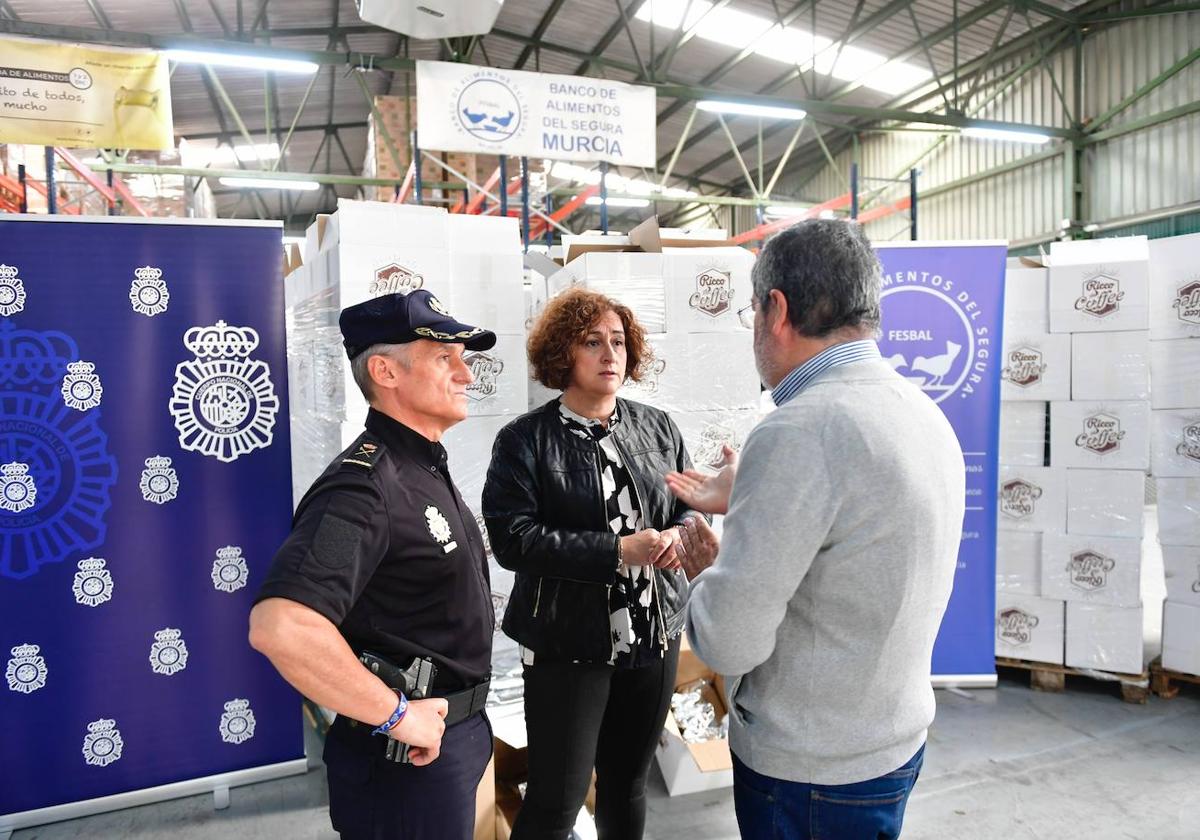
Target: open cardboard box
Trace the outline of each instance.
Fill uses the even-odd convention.
[[[724,230],[713,230],[714,237],[705,238],[707,231],[685,232],[674,229],[667,229],[667,237],[663,236],[664,231],[658,225],[657,216],[651,216],[630,231],[628,235],[581,235],[564,237],[564,248],[565,254],[562,264],[567,265],[577,258],[588,253],[616,253],[625,252],[662,253],[664,248],[717,247],[732,246]]]
[[[672,713],[669,712],[655,752],[669,795],[675,796],[732,786],[732,760],[727,738],[694,744],[685,742]],[[675,686],[677,690],[703,679],[709,683],[702,692],[702,698],[713,704],[718,721],[727,713],[724,679],[702,662],[688,644],[685,636],[682,640]]]

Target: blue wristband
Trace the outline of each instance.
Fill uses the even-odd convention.
[[[407,711],[408,705],[408,700],[402,692],[396,690],[399,699],[396,709],[388,719],[382,724],[374,729],[371,734],[381,734],[386,736],[391,730],[397,726],[404,717]]]

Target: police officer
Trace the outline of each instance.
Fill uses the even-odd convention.
[[[466,389],[473,377],[463,359],[464,350],[489,350],[497,339],[492,332],[458,323],[427,289],[406,295],[392,294],[345,309],[339,323],[356,382],[371,405],[364,433],[327,467],[297,506],[291,534],[278,551],[250,616],[250,641],[300,693],[338,713],[325,744],[331,822],[343,838],[471,838],[475,792],[492,752],[491,730],[482,710],[486,698],[494,619],[484,547],[479,528],[450,478],[441,435],[468,415]],[[358,661],[364,651],[401,670],[424,659],[436,666],[431,699],[409,699]],[[389,738],[409,745],[410,764],[390,760],[384,752]]]

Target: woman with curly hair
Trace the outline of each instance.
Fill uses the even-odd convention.
[[[625,380],[637,381],[651,354],[643,330],[627,307],[595,292],[574,288],[552,299],[534,326],[526,346],[534,377],[548,388],[563,390],[562,396],[506,425],[497,436],[483,494],[483,514],[497,563],[517,573],[502,627],[520,646],[524,672],[529,778],[525,800],[513,830],[513,840],[568,837],[595,768],[597,777],[596,822],[600,840],[635,840],[644,834],[646,778],[673,691],[687,585],[676,555],[680,547],[678,528],[694,513],[667,493],[663,476],[692,466],[677,427],[665,412],[615,396]]]

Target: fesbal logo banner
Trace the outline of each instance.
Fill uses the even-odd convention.
[[[652,88],[598,79],[507,70],[444,62],[417,61],[418,145],[425,149],[594,162],[601,161],[630,166],[654,166],[656,159],[656,132],[655,93]]]

